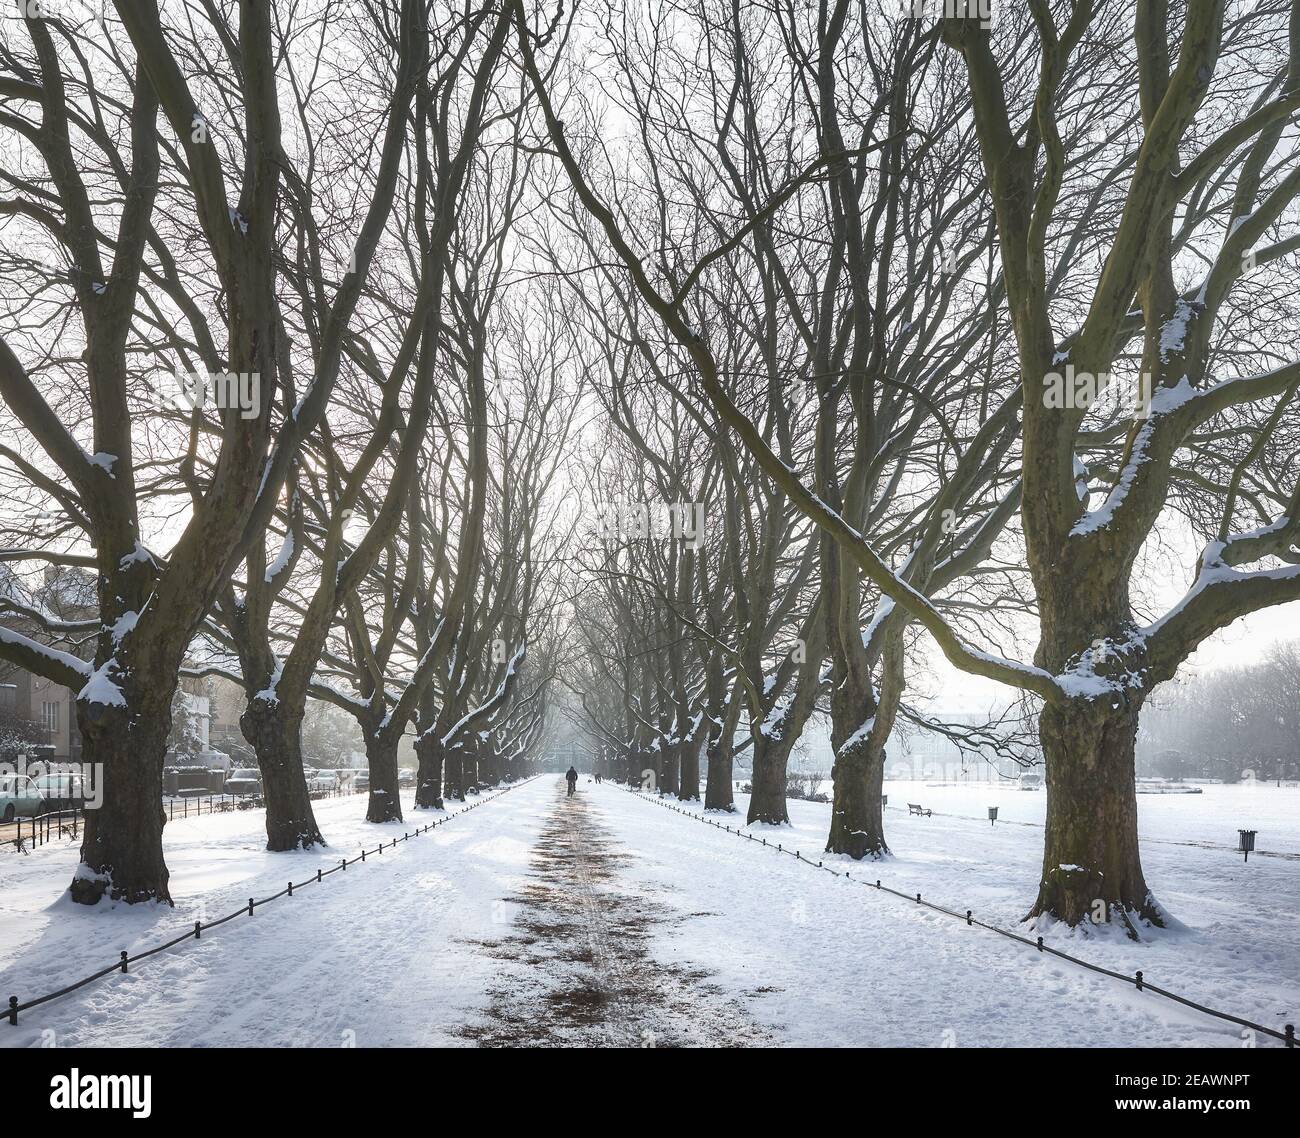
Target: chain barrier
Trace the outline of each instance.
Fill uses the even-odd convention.
[[[1197,1002],[1147,981],[1142,970],[1130,975],[1100,966],[1045,944],[1042,936],[1033,939],[977,919],[969,909],[962,913],[925,900],[920,893],[908,894],[884,885],[879,878],[874,881],[852,878],[849,870],[840,871],[825,865],[819,860],[804,859],[798,849],[785,849],[783,843],[769,844],[766,837],[757,838],[737,825],[736,829],[703,815],[654,798],[648,798],[638,787],[623,787],[626,791],[640,799],[750,841],[781,854],[792,856],[804,864],[882,893],[886,893],[991,932],[1097,973],[1135,986],[1138,991],[1151,992],[1203,1013],[1282,1041],[1289,1049],[1296,1046],[1294,1024],[1288,1024],[1280,1031]]]
[[[368,852],[381,854],[386,846],[395,849],[398,844],[422,835],[460,815],[493,801],[541,776],[536,776],[508,786],[486,798],[481,799],[413,831],[406,831],[401,839],[395,838],[390,843],[380,842],[375,851],[368,851],[363,846],[360,855],[351,859],[344,858],[328,870],[318,868],[314,875],[299,883],[289,882],[286,888],[261,899],[250,897],[245,905],[227,915],[205,923],[196,920],[192,929],[163,943],[131,955],[125,950],[121,951],[117,962],[56,991],[22,1002],[14,995],[9,996],[7,1011],[0,1011],[0,1015],[6,1015],[10,1025],[18,1025],[18,1014],[66,995],[114,973],[127,973],[130,965],[191,940],[200,940],[203,933],[244,915],[251,917],[257,908],[280,898],[293,895],[308,885],[320,883],[327,877],[359,862],[365,863]]]

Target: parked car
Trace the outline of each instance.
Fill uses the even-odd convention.
[[[414,786],[416,781],[416,773],[413,769],[405,768],[400,768],[398,777],[399,786]]]
[[[254,769],[239,769],[232,772],[231,777],[226,780],[223,787],[224,793],[239,796],[245,796],[260,795],[262,791],[262,784],[259,770]]]
[[[0,820],[7,823],[13,821],[16,816],[35,816],[43,812],[45,801],[33,779],[23,775],[12,774],[0,776]]]
[[[359,773],[354,776],[352,783],[352,789],[358,792],[370,790],[370,781],[368,773]]]
[[[47,809],[65,809],[79,807],[84,798],[83,782],[81,774],[63,773],[50,773],[34,779],[35,786],[45,802]]]
[[[314,773],[307,783],[310,791],[333,791],[339,786],[336,772],[329,770],[319,770]]]

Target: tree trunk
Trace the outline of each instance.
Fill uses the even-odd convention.
[[[837,757],[832,769],[833,797],[831,825],[826,847],[828,853],[847,854],[856,859],[884,857],[889,852],[884,834],[882,801],[885,752],[883,747],[873,745],[871,733],[850,737],[849,744],[836,738],[841,728],[833,724],[832,743]]]
[[[254,749],[261,776],[266,810],[267,850],[276,852],[303,849],[325,844],[316,822],[304,773],[301,750],[301,712],[296,713],[285,702],[251,699],[240,717],[242,735]]]
[[[169,873],[163,856],[162,837],[165,815],[162,803],[162,773],[171,721],[170,704],[171,690],[157,692],[160,697],[146,705],[112,706],[77,701],[77,717],[82,739],[82,762],[102,765],[97,772],[104,796],[99,809],[85,811],[81,863],[70,886],[70,896],[75,903],[94,905],[104,896],[129,903],[156,901],[172,904],[168,887]]]
[[[679,801],[700,800],[700,755],[701,741],[697,735],[686,739],[680,744],[679,753],[680,774],[677,794]]]
[[[462,756],[462,763],[461,780],[464,793],[477,792],[479,784],[479,760],[477,744],[476,740],[471,739],[464,743],[461,750]]]
[[[1147,888],[1140,862],[1135,785],[1135,742],[1141,703],[1133,699],[1119,708],[1110,706],[1118,697],[1089,700],[1077,699],[1061,706],[1045,705],[1039,717],[1039,733],[1045,757],[1047,809],[1043,870],[1037,901],[1026,919],[1048,916],[1070,924],[1120,922],[1134,938],[1140,921],[1163,927],[1164,915]]]
[[[706,753],[707,763],[705,798],[705,809],[734,812],[732,742],[729,731],[710,732]]]
[[[831,701],[833,768],[833,799],[831,823],[826,849],[828,853],[847,854],[855,859],[882,857],[889,853],[884,835],[882,802],[885,754],[884,743],[893,725],[896,701],[886,700],[883,706],[878,703],[867,673],[846,669],[847,674],[833,691]],[[901,639],[896,644],[901,667]]]
[[[443,809],[443,748],[440,740],[433,732],[418,736],[415,745],[418,764],[416,783],[415,807],[423,809]]]
[[[378,735],[367,733],[366,742],[370,784],[366,822],[377,822],[402,821],[398,775],[397,750],[400,736],[392,737],[387,733]]]
[[[443,763],[444,773],[444,793],[447,798],[460,801],[465,801],[464,770],[463,751],[459,745],[454,744],[445,750]]]
[[[661,744],[658,753],[658,785],[662,794],[678,796],[681,747],[680,743]]]
[[[785,795],[788,759],[794,741],[783,737],[774,739],[760,733],[754,744],[752,789],[747,817],[747,823],[762,822],[773,824],[788,824],[789,820]]]

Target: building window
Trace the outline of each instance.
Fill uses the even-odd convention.
[[[46,729],[53,734],[59,731],[59,721],[60,703],[47,701],[42,703],[43,723]]]

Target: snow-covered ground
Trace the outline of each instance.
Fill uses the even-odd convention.
[[[892,1010],[882,1043],[936,1044],[943,1028],[955,1029],[958,1044],[1195,1044],[1227,1047],[1242,1041],[1241,1028],[1201,1016],[1001,938],[824,874],[715,830],[707,861],[709,875],[718,871],[718,857],[766,860],[771,889],[749,888],[727,913],[753,907],[772,916],[765,932],[753,929],[755,952],[775,971],[787,955],[818,970],[834,967],[833,935],[820,961],[812,946],[839,923],[859,986]],[[1259,786],[1206,786],[1202,795],[1140,795],[1140,833],[1144,835],[1143,861],[1149,886],[1182,928],[1150,932],[1141,944],[1118,934],[1082,936],[1063,929],[1045,929],[1045,942],[1100,965],[1130,974],[1141,968],[1146,981],[1277,1030],[1300,1021],[1300,860],[1252,855],[1248,865],[1232,850],[1180,844],[1186,842],[1236,843],[1236,828],[1258,828],[1260,850],[1300,852],[1300,790]],[[872,865],[823,855],[830,806],[791,800],[791,827],[754,827],[774,840],[867,878],[1015,931],[1034,896],[1041,866],[1045,795],[990,786],[935,786],[917,782],[888,782],[887,836],[894,856]],[[797,1042],[828,1042],[847,1027],[835,1000],[855,988],[847,977],[825,985],[826,1003],[810,1021],[828,1028],[825,1038],[798,1037]],[[1024,1012],[1040,991],[1060,1002],[1060,1016]],[[909,801],[937,812],[929,818],[908,815]],[[881,946],[878,921],[901,929]],[[960,1016],[939,1014],[936,1003],[966,1006]],[[728,880],[719,895],[730,897],[742,884]],[[989,825],[987,806],[999,805],[999,823]],[[1005,983],[1004,966],[1023,981]],[[736,795],[742,823],[746,795]],[[773,872],[788,884],[778,892]]]
[[[513,908],[500,902],[518,883],[543,820],[535,806],[508,810],[513,798],[536,792],[531,782],[390,850],[202,935],[44,1007],[23,1013],[17,1029],[0,1020],[0,1045],[284,1046],[425,1045],[456,1042],[445,1034],[485,997],[494,965],[468,942],[509,925]],[[76,844],[43,847],[30,855],[0,855],[0,1004],[15,993],[22,1002],[110,965],[123,948],[133,953],[184,932],[196,920],[212,920],[339,862],[443,816],[442,812],[417,811],[404,791],[404,823],[365,824],[365,795],[318,801],[315,813],[330,846],[323,850],[268,854],[260,809],[169,822],[163,834],[175,906],[75,906],[63,895],[77,862]]]
[[[608,1004],[626,1021],[653,1007],[652,1040],[873,1046],[1240,1045],[1242,1029],[808,865],[666,809],[612,784],[579,784],[586,821],[566,827],[557,780],[546,775],[399,847],[139,964],[21,1017],[18,1029],[0,1022],[2,1045],[420,1045],[501,1040],[491,1017],[509,1014],[509,1038],[546,1042],[600,1039],[601,983],[621,985]],[[1278,1029],[1300,1019],[1300,862],[1166,842],[1234,842],[1237,826],[1258,828],[1260,850],[1300,850],[1300,791],[1211,787],[1201,796],[1142,797],[1144,861],[1152,890],[1184,926],[1139,943],[1048,931],[1049,942],[1118,971],[1143,970],[1148,981]],[[175,909],[79,908],[61,898],[77,856],[70,844],[0,857],[0,997],[30,998],[112,962],[122,948],[135,951],[303,878],[389,833],[423,824],[428,815],[408,809],[406,825],[367,826],[360,797],[319,804],[329,850],[288,854],[265,853],[260,812],[206,816],[166,827]],[[1013,929],[1032,898],[1042,839],[1041,822],[1042,795],[1002,791],[998,826],[987,823],[988,788],[889,784],[890,805],[918,801],[940,813],[921,819],[890,809],[887,822],[895,857],[852,871]],[[792,801],[793,826],[762,832],[817,859],[824,843],[829,806]],[[600,833],[603,848],[575,878],[564,843]],[[627,984],[672,991],[663,1000],[639,999]],[[706,1012],[691,1031],[680,1030],[692,1004]],[[529,947],[551,921],[546,953]],[[636,968],[606,959],[623,945]],[[586,896],[563,905],[576,879]]]

